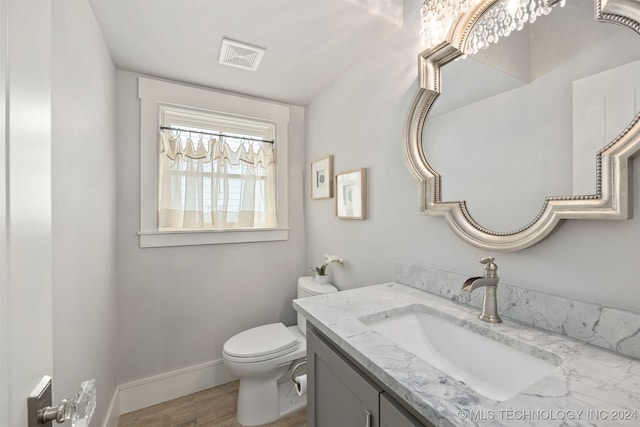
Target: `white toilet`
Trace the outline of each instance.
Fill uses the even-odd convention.
[[[298,396],[290,374],[294,365],[306,357],[306,319],[298,313],[298,325],[287,327],[281,323],[274,323],[253,328],[239,333],[227,340],[223,348],[223,360],[232,373],[240,379],[236,418],[239,423],[246,426],[264,424],[278,419],[306,405],[306,395]],[[312,277],[302,277],[298,279],[297,298],[302,298],[339,291],[333,285],[315,283]]]

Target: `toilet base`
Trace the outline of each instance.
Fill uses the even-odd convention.
[[[306,395],[298,396],[290,374],[293,363],[283,375],[281,370],[272,381],[249,379],[240,379],[236,419],[238,423],[244,426],[252,426],[269,423],[281,418],[306,406]]]

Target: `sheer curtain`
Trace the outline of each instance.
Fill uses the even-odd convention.
[[[194,142],[191,135],[183,136],[179,133],[161,132],[160,142],[159,177],[159,230],[204,229],[270,228],[277,227],[276,210],[276,175],[273,143],[246,142],[239,138],[215,139],[201,134]]]

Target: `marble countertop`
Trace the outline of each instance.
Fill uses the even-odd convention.
[[[589,345],[579,341],[524,325],[504,318],[502,324],[489,324],[477,319],[478,309],[457,303],[442,297],[394,282],[390,282],[326,295],[294,300],[293,307],[345,352],[425,418],[437,426],[640,426],[640,361]],[[427,306],[460,323],[479,334],[492,336],[515,347],[552,355],[560,365],[549,374],[509,400],[497,401],[482,396],[467,386],[399,347],[361,322],[361,318],[385,311],[406,309],[416,304]]]

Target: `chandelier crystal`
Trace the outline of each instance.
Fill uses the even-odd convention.
[[[500,38],[509,36],[513,31],[519,31],[528,23],[533,23],[539,16],[549,14],[553,8],[547,5],[548,0],[500,0],[492,5],[484,15],[476,23],[469,38],[465,54],[472,54],[487,47],[492,43],[496,43]],[[422,45],[426,48],[431,48],[446,40],[451,27],[461,15],[485,0],[425,0],[421,8],[421,27],[420,36]],[[558,4],[562,7],[566,0],[561,0]]]

